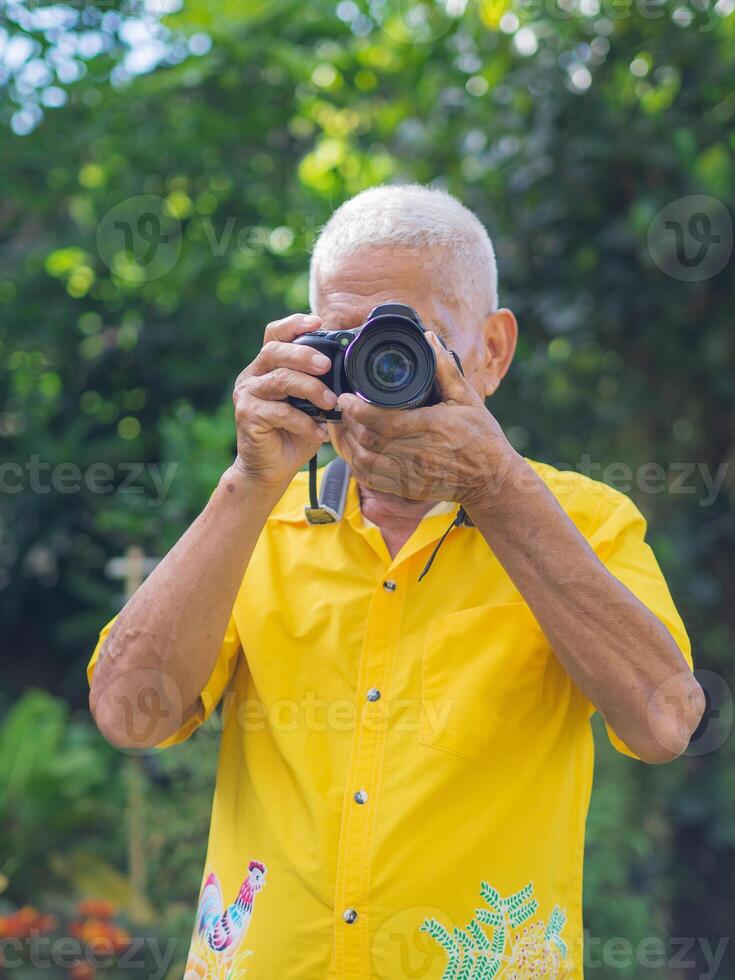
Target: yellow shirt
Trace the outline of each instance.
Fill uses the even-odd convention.
[[[307,475],[299,473],[269,519],[245,575],[215,669],[201,697],[201,710],[167,745],[185,739],[223,699],[223,729],[207,859],[186,979],[339,980],[582,978],[582,882],[584,831],[593,775],[592,706],[560,666],[536,620],[477,529],[454,527],[425,580],[416,581],[433,546],[449,523],[447,512],[427,516],[392,561],[378,528],[363,522],[356,485],[351,481],[342,523],[311,528],[303,518]],[[655,559],[644,540],[645,520],[626,496],[582,476],[532,463],[605,565],[665,623],[689,661],[688,639]]]

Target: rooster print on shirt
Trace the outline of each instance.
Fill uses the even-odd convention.
[[[229,905],[225,906],[221,887],[217,875],[213,872],[207,876],[199,898],[194,934],[183,980],[238,980],[246,975],[245,960],[252,952],[241,948],[252,918],[256,897],[266,884],[266,866],[259,861],[251,860],[248,866],[248,872],[235,898]]]

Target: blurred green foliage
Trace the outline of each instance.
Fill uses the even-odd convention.
[[[517,4],[484,0],[442,7],[402,2],[191,2],[160,20],[136,5],[88,4],[77,6],[5,4],[0,42],[0,127],[0,423],[4,468],[0,548],[0,587],[6,708],[28,686],[49,688],[77,708],[85,701],[83,669],[97,630],[120,604],[120,585],[105,576],[106,561],[134,541],[156,556],[171,546],[204,501],[233,452],[230,390],[235,376],[254,354],[268,320],[306,307],[309,246],[333,208],[349,195],[381,181],[431,181],[452,191],[479,214],[497,243],[502,300],[518,314],[522,336],[514,368],[491,406],[519,450],[557,465],[579,467],[630,492],[650,519],[650,537],[692,635],[697,663],[731,681],[735,618],[729,598],[735,530],[732,472],[711,501],[702,474],[732,463],[734,284],[730,268],[684,281],[652,232],[662,209],[690,195],[708,195],[733,212],[735,19],[730,2]],[[587,926],[595,937],[726,937],[735,916],[735,772],[732,736],[719,749],[655,771],[619,758],[599,739],[599,768],[590,821],[586,884]],[[81,848],[125,869],[125,764],[92,735],[86,721],[34,693],[9,718],[3,741],[25,760],[11,779],[2,768],[2,853],[14,902],[64,873],[58,855]],[[150,897],[165,920],[167,903],[188,915],[196,890],[209,802],[205,765],[183,746],[146,768],[152,806],[167,808],[147,844],[162,872]],[[664,467],[666,483],[653,492],[627,474],[652,461]],[[48,750],[35,757],[23,727],[39,725]],[[590,968],[590,976],[640,977],[642,969]],[[48,849],[33,851],[33,829],[49,819]],[[681,493],[671,463],[695,467]],[[157,230],[146,208],[130,199],[155,194]],[[124,225],[138,236],[133,250],[125,247]],[[49,818],[59,798],[70,804]]]
[[[79,900],[104,899],[120,911],[132,936],[158,942],[158,949],[170,952],[171,978],[182,976],[205,853],[218,738],[216,722],[208,724],[194,741],[164,753],[124,756],[102,741],[86,713],[71,714],[62,700],[40,690],[31,690],[18,700],[0,722],[0,893],[0,938],[4,937],[2,914],[23,905],[39,908],[43,914],[69,920]],[[146,879],[138,883],[129,872],[131,837],[139,833]],[[151,977],[156,954],[141,944],[129,958],[145,963]],[[17,969],[10,975],[22,977],[37,975]],[[134,791],[133,782],[140,781],[141,794]],[[129,975],[120,967],[119,976]]]

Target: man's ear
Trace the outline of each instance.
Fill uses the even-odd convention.
[[[508,308],[503,308],[493,313],[487,315],[484,325],[485,345],[485,397],[492,395],[497,389],[501,381],[510,367],[516,348],[518,331],[517,322],[514,314]]]

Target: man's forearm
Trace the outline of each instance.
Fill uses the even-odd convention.
[[[242,578],[267,517],[285,488],[254,485],[234,466],[225,473],[204,510],[123,608],[103,645],[93,677],[89,703],[101,732],[117,746],[142,748],[157,744],[174,732],[197,709],[199,696],[213,669]]]
[[[632,751],[647,761],[666,761],[683,751],[704,707],[702,692],[667,629],[634,595],[605,568],[538,475],[520,456],[510,455],[502,485],[485,501],[469,505],[470,516],[534,613],[563,667]]]

